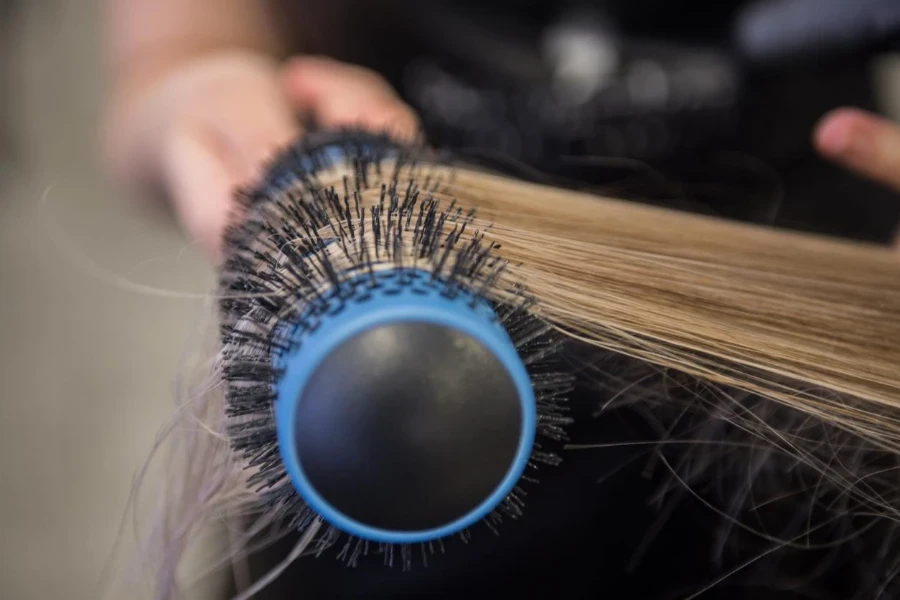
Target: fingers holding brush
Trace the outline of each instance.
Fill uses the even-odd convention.
[[[249,63],[243,66],[222,64],[218,79],[209,75],[205,81],[195,83],[195,98],[181,106],[171,125],[162,136],[160,159],[163,182],[172,199],[175,211],[183,226],[214,262],[220,261],[220,240],[235,208],[234,196],[237,189],[254,184],[262,175],[262,169],[276,154],[303,133],[280,89],[275,65]]]
[[[285,93],[296,110],[314,120],[318,126],[323,128],[358,127],[379,133],[384,132],[402,140],[411,140],[417,136],[420,130],[420,122],[414,111],[403,101],[389,83],[375,72],[365,68],[340,62],[326,57],[302,56],[291,59],[285,66],[282,77]]]
[[[279,83],[280,64],[264,53],[228,49],[190,56],[159,69],[133,69],[115,82],[104,124],[105,160],[113,175],[130,185],[159,186],[180,224],[213,262],[218,262],[220,239],[235,206],[234,197],[236,189],[250,184],[261,175],[262,166],[303,132]]]
[[[270,160],[304,133],[303,120],[324,128],[353,126],[410,140],[420,131],[417,116],[379,75],[366,69],[323,58],[300,57],[281,64],[265,54],[242,51],[221,51],[187,60],[151,77],[133,77],[116,91],[107,122],[107,160],[114,172],[129,181],[149,181],[161,184],[181,225],[214,263],[221,262],[221,239],[238,203],[234,202],[236,190],[255,184]]]

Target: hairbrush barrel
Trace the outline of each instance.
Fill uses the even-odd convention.
[[[355,293],[331,314],[325,315],[315,330],[296,340],[296,350],[280,358],[285,373],[279,384],[275,408],[279,447],[284,464],[298,493],[325,519],[346,532],[365,539],[394,543],[420,542],[449,535],[472,525],[494,509],[513,489],[527,463],[535,436],[536,409],[530,378],[512,341],[488,303],[467,291],[445,296],[424,271],[385,274],[374,287],[366,276],[348,284]]]
[[[254,470],[247,482],[259,495],[262,511],[277,512],[299,528],[317,518],[350,536],[387,545],[426,542],[461,533],[482,520],[494,529],[502,515],[515,519],[522,513],[523,473],[528,466],[558,463],[558,457],[536,440],[559,442],[569,419],[560,403],[571,386],[571,374],[558,372],[553,358],[562,343],[549,324],[534,315],[535,302],[520,283],[504,277],[506,263],[474,224],[474,210],[439,206],[444,190],[439,172],[432,177],[422,153],[380,137],[357,133],[322,132],[285,151],[269,169],[264,184],[247,196],[245,216],[226,239],[231,254],[222,271],[224,356],[231,445]]]

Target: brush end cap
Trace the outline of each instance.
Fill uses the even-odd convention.
[[[524,412],[515,382],[501,360],[476,338],[450,326],[419,322],[398,322],[373,327],[351,338],[330,352],[312,373],[298,401],[295,416],[293,441],[305,479],[329,508],[373,530],[409,536],[453,526],[491,499],[503,485],[520,451]]]
[[[431,282],[427,272],[397,272],[382,274],[376,285],[366,276],[345,283],[346,299],[294,331],[295,348],[277,359],[285,373],[278,382],[275,412],[277,438],[282,462],[296,491],[313,511],[339,530],[369,541],[404,544],[432,541],[462,531],[493,512],[515,488],[530,459],[537,428],[537,408],[531,377],[512,339],[489,302],[462,288],[448,294],[445,286]]]

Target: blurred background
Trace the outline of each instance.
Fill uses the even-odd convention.
[[[11,600],[96,598],[98,578],[111,555],[133,478],[171,408],[182,358],[203,307],[198,295],[208,290],[213,274],[170,221],[107,183],[97,160],[97,119],[103,91],[99,2],[0,1],[0,398],[0,597]],[[879,3],[823,2],[831,9],[812,10],[807,2],[805,15],[822,14],[824,37],[803,38],[793,13],[736,15],[736,4],[720,14],[686,10],[672,14],[649,0],[609,4],[620,10],[533,12],[502,31],[487,31],[480,23],[514,22],[482,13],[475,3],[437,3],[407,8],[409,28],[431,25],[420,55],[401,69],[386,68],[399,90],[421,111],[433,140],[442,145],[504,153],[562,175],[596,183],[621,180],[589,162],[560,160],[568,155],[633,157],[649,162],[677,181],[693,183],[686,194],[719,212],[862,239],[886,241],[900,211],[897,197],[821,163],[809,149],[809,128],[826,109],[848,102],[900,118],[900,59],[876,18],[858,23],[835,7]],[[721,158],[726,150],[760,157],[745,170],[784,187],[787,200],[771,213],[772,192],[740,194],[739,178],[716,179],[711,172],[728,173]],[[170,298],[128,289],[109,272],[146,286],[188,293],[188,297]],[[724,35],[722,23],[743,23]]]
[[[207,291],[211,273],[170,223],[106,184],[97,159],[97,122],[103,83],[100,62],[100,15],[98,2],[27,2],[3,5],[0,58],[2,95],[2,180],[0,184],[0,520],[0,598],[6,600],[97,599],[100,574],[110,559],[133,479],[174,404],[176,377],[201,305],[198,300],[172,300],[123,290],[112,281],[100,279],[81,258],[95,260],[97,270],[107,270],[150,286],[200,293]]]

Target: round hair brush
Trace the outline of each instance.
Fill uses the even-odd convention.
[[[420,152],[380,136],[343,131],[310,137],[283,153],[270,167],[262,185],[243,195],[242,215],[225,240],[228,257],[221,274],[223,355],[230,442],[251,472],[246,482],[260,495],[260,509],[287,521],[295,531],[325,522],[323,543],[330,546],[342,531],[358,541],[342,555],[352,563],[374,542],[384,547],[436,541],[484,522],[493,529],[504,517],[519,517],[529,468],[559,461],[542,443],[563,440],[567,418],[562,403],[572,378],[554,367],[561,341],[535,313],[533,300],[483,232],[475,230],[474,212],[457,207],[438,178],[432,178]]]

